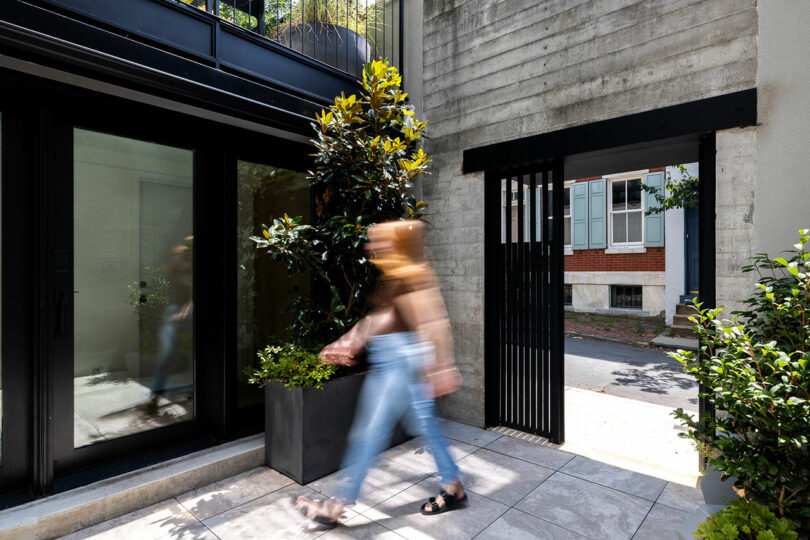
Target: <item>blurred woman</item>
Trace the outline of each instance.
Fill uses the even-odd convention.
[[[442,483],[439,494],[420,506],[421,514],[432,515],[451,510],[466,502],[466,495],[458,476],[459,472],[448,451],[448,445],[435,413],[434,398],[455,391],[460,385],[460,377],[453,361],[450,325],[435,275],[423,255],[423,223],[410,220],[377,224],[368,229],[368,241],[365,247],[371,261],[381,272],[381,281],[372,297],[375,308],[347,333],[321,350],[321,360],[327,363],[348,364],[366,348],[370,368],[359,397],[358,405],[342,467],[346,476],[333,499],[326,501],[315,501],[300,496],[296,504],[307,517],[325,526],[335,526],[345,506],[355,503],[365,476],[380,452],[386,448],[397,422],[407,416],[420,435],[424,436],[437,465]]]

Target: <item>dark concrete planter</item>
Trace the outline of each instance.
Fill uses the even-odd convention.
[[[280,43],[322,62],[360,77],[362,73],[363,65],[372,59],[372,47],[364,37],[345,27],[331,24],[319,23],[304,23],[282,31],[279,39]]]
[[[267,465],[303,485],[338,470],[347,444],[347,440],[365,373],[359,373],[327,381],[322,389],[286,388],[282,383],[274,382],[265,386],[265,460]],[[393,435],[390,446],[399,444],[409,438],[399,426]]]
[[[700,488],[703,494],[705,503],[709,505],[725,505],[734,500],[740,498],[734,489],[734,484],[737,480],[734,476],[723,481],[721,472],[714,470],[711,466],[707,466],[700,481]]]

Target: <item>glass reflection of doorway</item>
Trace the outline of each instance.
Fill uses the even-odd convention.
[[[74,129],[74,201],[73,205],[74,245],[74,447],[77,448],[194,418],[193,279],[193,151],[80,129]]]

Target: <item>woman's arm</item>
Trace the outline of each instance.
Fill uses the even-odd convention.
[[[372,336],[391,332],[396,330],[397,325],[396,314],[392,305],[376,309],[362,319],[340,338],[322,349],[319,355],[323,363],[332,364],[351,365],[355,363],[352,359],[362,352],[368,339]]]

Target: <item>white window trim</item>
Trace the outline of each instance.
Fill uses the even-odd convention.
[[[642,191],[641,209],[637,210],[628,210],[616,212],[617,213],[627,214],[631,212],[641,212],[641,240],[637,242],[626,242],[622,243],[613,241],[613,217],[614,213],[612,209],[612,183],[619,181],[624,181],[636,179],[640,179],[641,183],[644,184],[644,175],[649,171],[645,170],[606,176],[607,182],[607,219],[608,223],[606,227],[608,238],[606,253],[643,253],[647,251],[644,247],[644,230],[645,224],[643,204],[644,192]],[[640,247],[643,251],[638,251]]]

